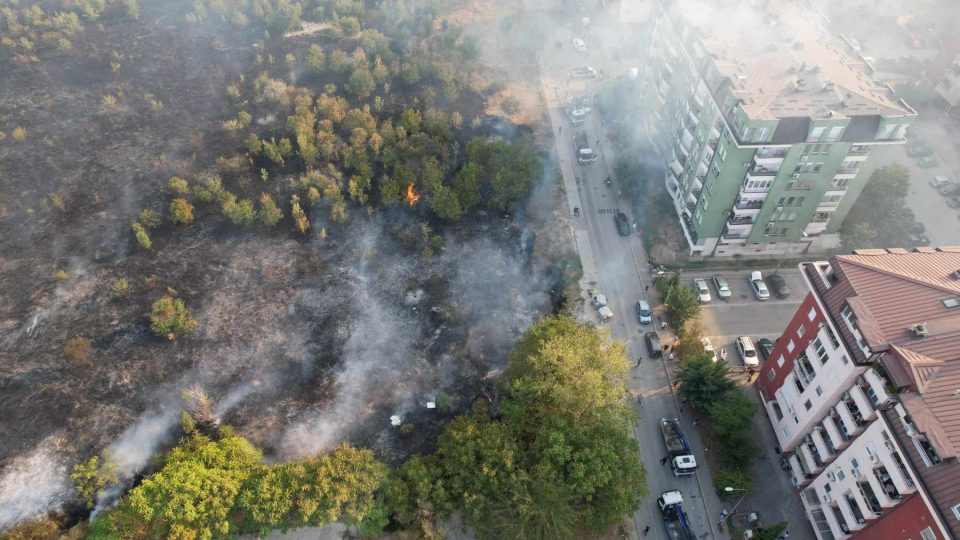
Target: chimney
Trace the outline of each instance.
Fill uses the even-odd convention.
[[[922,338],[928,335],[927,323],[917,323],[912,325],[911,326],[911,330],[914,336],[914,337],[918,337]]]

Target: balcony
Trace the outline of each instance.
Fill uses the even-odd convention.
[[[864,479],[857,482],[857,486],[863,499],[867,504],[869,510],[875,514],[882,514],[882,506],[879,499],[876,495],[869,481]],[[859,473],[856,474],[859,478]]]
[[[886,496],[892,500],[896,501],[902,498],[900,491],[898,490],[885,466],[881,466],[873,468],[873,473],[875,477],[880,484]]]
[[[847,408],[854,421],[858,427],[864,427],[868,423],[850,392],[849,390],[843,393],[842,402]]]
[[[721,233],[721,240],[722,240],[728,243],[744,243],[748,237],[749,233],[734,231],[729,230],[726,225]]]
[[[816,371],[804,351],[797,359],[796,365],[799,367],[801,373],[807,382],[812,382],[816,375]]]
[[[831,408],[829,417],[838,431],[841,438],[844,442],[849,442],[852,438],[836,407]]]
[[[769,169],[758,165],[751,168],[747,171],[747,180],[769,180],[774,178],[777,174],[777,170]]]
[[[849,526],[843,513],[837,505],[831,505],[830,507],[840,529],[843,534],[849,534],[850,530]]]
[[[743,225],[753,225],[753,218],[749,216],[740,216],[735,214],[731,214],[728,218],[727,222],[728,226],[733,227]]]
[[[856,521],[858,525],[864,525],[866,520],[863,513],[855,497],[852,493],[848,492],[844,497],[845,501],[848,505],[849,509]]]
[[[938,464],[943,460],[924,434],[920,434],[916,439],[919,447],[925,454],[931,464],[934,465]]]
[[[814,429],[816,434],[818,435],[824,446],[827,450],[831,458],[837,454],[837,450],[825,428],[821,425],[817,425]]]
[[[809,434],[805,443],[805,444],[809,453],[813,460],[816,465],[817,469],[823,468],[824,463],[819,451],[816,446]]]
[[[848,189],[846,185],[840,185],[833,183],[828,186],[823,196],[844,196]]]
[[[826,230],[827,226],[826,220],[822,221],[812,221],[805,227],[804,231],[808,236],[817,235],[822,233]]]
[[[835,180],[847,179],[847,180],[855,178],[860,169],[857,168],[841,168],[837,170],[834,176]]]
[[[749,200],[741,198],[738,198],[734,206],[735,210],[758,210],[762,208],[763,204],[763,200]]]
[[[783,159],[787,154],[790,148],[773,148],[765,147],[757,150],[754,157],[761,159]]]
[[[864,156],[869,155],[870,147],[866,145],[853,145],[848,152],[848,156]]]

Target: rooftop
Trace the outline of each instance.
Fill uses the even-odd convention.
[[[883,362],[895,386],[910,388],[910,392],[901,395],[901,401],[913,417],[925,426],[918,426],[929,435],[944,456],[956,455],[960,448],[960,247],[920,248],[912,252],[901,249],[857,250],[854,254],[834,257],[830,262],[844,285],[829,289],[824,295],[835,310],[841,306],[834,297],[842,294],[856,317],[856,324],[874,352],[888,352]]]
[[[753,119],[766,120],[788,117],[839,118],[870,115],[889,116],[914,115],[914,111],[904,103],[893,98],[891,90],[873,80],[866,62],[843,39],[829,35],[819,15],[788,0],[769,0],[766,8],[749,6],[745,2],[709,0],[676,0],[684,16],[698,31],[704,47],[721,74],[731,80],[731,92],[742,101],[743,110]]]

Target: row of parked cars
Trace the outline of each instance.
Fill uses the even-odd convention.
[[[935,188],[942,196],[946,197],[946,203],[948,207],[955,209],[960,208],[960,188],[954,179],[947,176],[935,176],[930,182],[931,186]]]
[[[773,274],[764,279],[760,271],[752,271],[748,278],[754,296],[761,301],[770,299],[771,291],[779,298],[787,298],[791,292],[783,277],[778,274]],[[712,301],[711,291],[705,278],[694,278],[693,283],[694,292],[701,303],[708,303]],[[710,279],[716,289],[718,298],[725,299],[730,298],[732,294],[728,281],[723,275],[715,274]]]

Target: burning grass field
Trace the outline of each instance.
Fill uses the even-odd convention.
[[[453,87],[440,52],[420,53],[419,80],[413,82],[404,56],[447,29],[440,14],[411,11],[388,1],[381,12],[355,15],[369,28],[383,28],[389,39],[321,24],[308,33],[276,38],[248,12],[248,26],[238,27],[214,11],[200,21],[191,3],[172,0],[141,5],[135,18],[116,1],[72,39],[69,51],[39,47],[33,60],[4,49],[0,57],[0,132],[12,135],[0,141],[0,475],[0,529],[33,515],[65,507],[67,522],[86,512],[72,498],[68,469],[80,460],[105,450],[116,458],[120,477],[134,480],[155,454],[173,442],[184,391],[198,385],[210,396],[212,416],[235,427],[276,461],[307,454],[347,440],[373,448],[380,459],[392,464],[415,452],[429,450],[446,421],[479,397],[496,395],[495,382],[513,340],[539,315],[560,309],[570,276],[570,243],[554,219],[555,185],[536,177],[536,205],[520,200],[494,209],[478,205],[455,220],[437,218],[436,201],[444,192],[418,175],[392,200],[379,182],[397,172],[376,161],[369,195],[312,200],[297,182],[310,168],[324,166],[293,153],[277,161],[252,153],[229,123],[240,111],[250,111],[247,129],[267,141],[292,136],[296,153],[304,149],[284,121],[296,97],[354,88],[346,72],[382,62],[390,78],[349,103],[377,118],[378,129],[410,107],[443,111],[452,133],[439,146],[421,137],[441,161],[444,176],[452,178],[471,138],[498,135],[531,141],[530,131],[484,115],[485,102],[467,76]],[[151,303],[168,294],[182,300],[197,322],[196,330],[171,340],[150,332]],[[244,222],[242,203],[263,192],[282,202],[284,218],[275,228]],[[185,177],[195,186],[212,173],[223,177],[221,207],[200,202],[198,192],[171,193],[170,177]],[[150,227],[146,208],[163,217],[173,196],[191,200],[193,223]],[[322,48],[328,61],[348,59],[348,71],[310,71],[314,44]],[[291,190],[305,201],[306,230],[298,235],[288,204]],[[355,185],[354,165],[336,161],[345,174],[337,180],[344,193]],[[433,31],[417,37],[409,21],[429,15]],[[132,222],[147,224],[148,249],[129,230]],[[336,160],[346,160],[353,141],[336,142]],[[257,82],[265,74],[281,92],[274,97]],[[47,12],[74,4],[52,0],[38,3]],[[385,28],[391,12],[411,27]],[[302,16],[326,16],[319,1]]]

